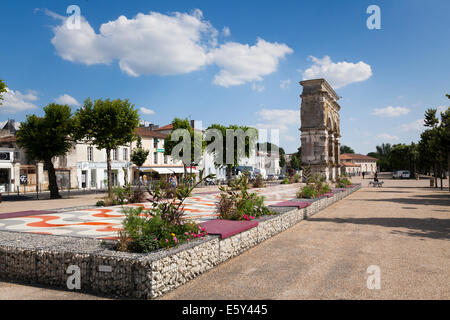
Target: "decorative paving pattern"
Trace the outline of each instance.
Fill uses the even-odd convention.
[[[9,214],[3,218],[0,214],[0,230],[70,236],[96,238],[103,239],[117,239],[117,233],[121,227],[121,222],[125,216],[123,212],[124,208],[136,206],[141,206],[145,208],[151,208],[149,203],[87,209],[64,212],[51,213],[51,211],[44,212],[32,211],[28,214],[24,212],[20,214]],[[218,216],[215,206],[219,198],[219,193],[209,193],[207,194],[195,194],[186,200],[184,206],[186,219],[192,219],[198,222],[203,222],[214,219]],[[266,197],[265,201],[266,205],[272,205],[284,201],[294,199],[299,186],[282,185],[284,186],[270,187],[251,190]]]

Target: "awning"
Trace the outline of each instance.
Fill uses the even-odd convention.
[[[184,173],[184,169],[181,167],[167,168],[159,167],[156,167],[152,168],[141,168],[141,171],[144,172],[156,172],[159,174],[169,174]],[[197,170],[192,170],[193,173],[197,173]],[[188,168],[188,174],[190,171],[189,170]]]
[[[1,163],[0,161],[0,168],[4,169],[5,168],[9,169],[13,167],[12,164],[13,163]]]

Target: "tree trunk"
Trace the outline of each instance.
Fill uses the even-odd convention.
[[[112,180],[111,161],[111,151],[110,149],[106,149],[107,161],[107,173],[108,179],[107,177],[108,183],[108,197],[111,198],[112,198]]]
[[[187,180],[187,167],[185,163],[183,161],[184,175],[183,180],[183,184],[182,184],[184,187]]]
[[[435,188],[438,188],[437,183],[437,167],[435,162],[433,168],[434,174],[433,172],[434,176]]]
[[[228,182],[232,180],[232,167],[231,165],[227,165],[226,169],[226,173]]]
[[[45,159],[44,162],[45,169],[47,170],[49,182],[50,198],[53,199],[57,199],[61,198],[60,194],[59,193],[57,182],[55,170],[51,158],[49,159]],[[70,182],[69,180],[69,184],[70,186]]]
[[[447,177],[449,181],[449,186],[448,184],[449,191],[450,193],[450,152],[448,152],[447,157],[448,173],[448,177]]]

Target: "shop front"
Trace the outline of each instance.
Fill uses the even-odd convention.
[[[105,162],[77,162],[77,172],[78,188],[83,189],[104,189],[108,186],[107,163]],[[129,183],[130,169],[133,163],[124,161],[122,162],[115,162],[115,161],[111,163],[112,182],[112,186],[123,186],[125,183]]]

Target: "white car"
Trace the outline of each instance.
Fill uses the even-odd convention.
[[[395,179],[409,179],[410,177],[410,172],[406,170],[399,170],[394,172],[392,178]]]

